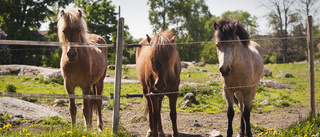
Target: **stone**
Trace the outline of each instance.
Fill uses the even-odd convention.
[[[268,68],[264,67],[263,75],[267,77],[270,76],[272,77],[272,71]]]
[[[106,107],[110,105],[110,103],[106,101],[104,101],[101,103],[103,104],[101,105]]]
[[[183,107],[191,106],[191,102],[188,100],[186,101],[181,104],[180,103],[180,107],[185,108]]]
[[[108,69],[113,70],[115,69],[115,65],[108,65]]]
[[[187,77],[191,77],[191,75],[189,74],[187,74]]]
[[[283,73],[279,75],[277,75],[277,78],[293,78],[294,76],[290,73]]]
[[[216,130],[214,130],[205,134],[208,135],[210,137],[223,137],[220,132],[221,131]]]
[[[184,96],[183,100],[188,100],[192,103],[196,103],[196,99],[193,93],[188,93]]]
[[[264,100],[258,104],[263,105],[265,105],[271,102],[268,100]]]
[[[188,68],[188,64],[187,64],[183,62],[181,62],[181,67],[184,68]]]
[[[53,107],[54,106],[65,106],[65,102],[66,103],[64,100],[59,99],[55,99]]]

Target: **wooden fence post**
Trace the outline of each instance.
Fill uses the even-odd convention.
[[[114,96],[113,115],[113,124],[112,129],[113,127],[113,133],[116,134],[118,130],[119,122],[120,99],[121,85],[121,80],[122,64],[123,46],[124,27],[124,19],[122,16],[118,21],[117,37],[116,50],[116,60],[115,73],[114,92]]]
[[[309,71],[309,81],[310,99],[310,114],[311,116],[315,116],[315,83],[314,66],[314,54],[313,37],[313,32],[312,17],[313,16],[309,15],[307,17],[307,37],[308,51]]]

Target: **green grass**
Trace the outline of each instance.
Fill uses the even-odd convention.
[[[110,128],[106,128],[102,130],[104,131],[99,132],[87,130],[82,129],[83,125],[79,124],[77,124],[75,128],[71,129],[70,125],[67,120],[59,117],[45,117],[47,118],[43,118],[36,121],[31,121],[25,120],[16,122],[17,124],[15,125],[7,124],[0,128],[0,136],[12,137],[21,136],[43,137],[80,137],[84,136],[89,137],[101,136],[112,137],[128,137],[132,136],[122,128],[119,130],[117,135],[111,133]]]

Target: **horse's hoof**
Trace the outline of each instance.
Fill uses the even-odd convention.
[[[161,137],[165,137],[165,135],[163,131],[162,132],[158,132],[158,136]]]
[[[146,133],[146,137],[152,137],[152,131],[148,130],[147,135]]]

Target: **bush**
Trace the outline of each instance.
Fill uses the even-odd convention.
[[[16,92],[16,87],[14,85],[10,84],[6,85],[5,93],[6,92]]]

